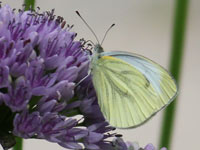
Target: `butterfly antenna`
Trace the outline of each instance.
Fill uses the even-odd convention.
[[[105,34],[101,43],[101,45],[102,45],[107,35],[110,30],[110,28],[111,30],[113,26],[114,28],[115,24],[112,24],[107,30]]]
[[[98,38],[93,30],[89,25],[80,14],[78,11],[75,11],[76,13],[86,25],[93,34],[95,37],[99,45],[99,43],[100,43],[98,39]]]

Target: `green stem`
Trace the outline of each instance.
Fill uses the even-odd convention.
[[[25,8],[25,10],[29,10],[30,8],[34,8],[35,4],[35,0],[24,0]]]
[[[176,0],[175,14],[173,32],[172,42],[171,53],[170,67],[169,70],[177,82],[177,84],[179,84],[179,80],[180,78],[182,61],[184,49],[184,42],[185,36],[184,38],[185,33],[186,23],[188,8],[189,0]],[[175,99],[167,108],[164,113],[164,116],[161,129],[160,142],[160,147],[166,147],[170,150],[170,147],[172,138],[173,128],[175,117],[175,112],[177,103],[177,99]]]
[[[23,148],[23,143],[22,138],[16,137],[16,144],[13,148],[13,150],[22,150]]]

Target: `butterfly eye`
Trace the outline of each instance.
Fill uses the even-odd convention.
[[[99,55],[98,58],[99,59],[102,57]]]

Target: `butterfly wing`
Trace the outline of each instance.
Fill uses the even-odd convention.
[[[92,76],[93,83],[97,94],[98,100],[99,105],[103,114],[110,124],[116,127],[123,128],[135,127],[141,124],[148,119],[158,111],[166,105],[170,103],[176,94],[177,90],[176,84],[172,78],[167,71],[157,64],[143,57],[127,53],[117,52],[113,52],[109,53],[103,52],[101,58],[97,60],[96,64],[93,65]]]

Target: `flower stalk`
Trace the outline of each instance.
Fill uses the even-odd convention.
[[[186,26],[187,16],[188,10],[189,0],[176,0],[174,24],[173,30],[172,41],[171,54],[169,70],[177,82],[178,85],[180,83],[180,79],[182,64],[182,60],[184,52],[184,45]],[[176,107],[177,103],[177,97],[166,109],[164,113],[164,116],[161,129],[160,142],[160,147],[166,146],[169,150],[170,148],[171,143],[172,139],[173,129],[174,124]]]
[[[16,143],[14,147],[13,146],[13,150],[22,150],[23,148],[23,139],[19,137],[16,137],[15,141],[16,139]]]
[[[25,8],[25,10],[29,10],[31,8],[35,9],[34,8],[35,4],[35,0],[24,0]]]

